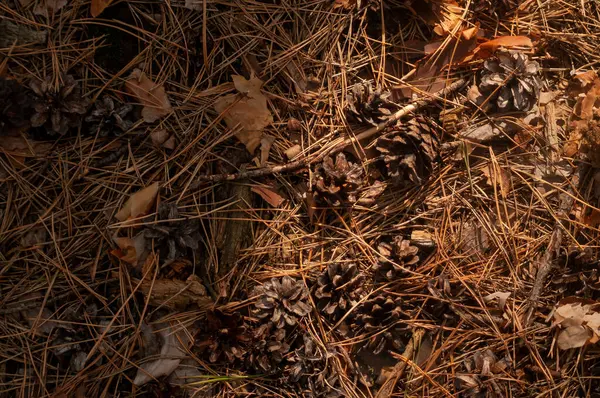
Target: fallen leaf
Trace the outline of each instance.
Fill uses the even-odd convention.
[[[145,241],[144,234],[140,233],[135,238],[121,237],[113,237],[113,240],[118,247],[118,248],[111,251],[111,254],[125,262],[137,267],[144,255],[145,251]]]
[[[574,348],[578,348],[588,344],[596,343],[600,338],[600,303],[587,299],[581,299],[577,297],[569,297],[559,301],[553,315],[554,320],[553,324],[561,328],[557,338],[558,347],[563,350]]]
[[[439,20],[436,24],[434,28],[434,32],[440,36],[446,35],[452,32],[454,28],[462,22],[462,18],[463,10],[455,1],[449,1],[441,5],[439,15]]]
[[[31,331],[34,335],[49,335],[55,328],[59,327],[59,323],[53,318],[52,313],[49,309],[45,308],[42,309],[41,314],[39,309],[32,308],[34,309],[30,309],[22,311],[21,314],[25,319],[28,323]],[[41,307],[41,301],[40,304]]]
[[[133,194],[127,201],[115,216],[119,221],[124,221],[148,214],[152,207],[158,194],[159,188],[158,182],[156,182],[151,185]]]
[[[201,281],[196,275],[191,275],[187,281],[164,279],[158,279],[153,281],[149,279],[142,281],[139,290],[148,300],[149,304],[155,306],[162,306],[171,309],[183,309],[191,304],[195,304],[202,308],[206,307],[212,303],[210,297],[206,295],[206,290]],[[134,285],[140,282],[134,279]]]
[[[67,0],[43,0],[32,10],[35,15],[43,16],[47,18],[52,16],[58,11],[67,5]]]
[[[260,162],[261,167],[265,166],[268,160],[270,151],[272,145],[275,140],[275,137],[267,136],[266,136],[261,139]]]
[[[164,129],[158,129],[151,132],[150,137],[153,144],[157,146],[161,146],[167,149],[173,150],[175,147],[175,134],[170,134]]]
[[[253,186],[251,189],[252,192],[256,193],[264,199],[268,203],[273,207],[277,208],[286,200],[277,193],[266,187],[262,186]]]
[[[112,4],[113,0],[92,0],[91,5],[91,16],[95,18],[99,16],[104,10],[105,9]]]
[[[24,24],[16,24],[6,19],[0,19],[0,48],[5,48],[13,46],[14,44],[21,45],[32,43],[44,43],[47,39],[47,31],[36,30]]]
[[[500,47],[528,51],[533,51],[533,43],[531,39],[525,36],[503,36],[488,41],[479,45],[472,53],[477,57],[483,59],[488,58],[494,54]]]
[[[561,350],[565,350],[573,348],[578,348],[584,346],[591,337],[591,332],[582,326],[570,326],[565,329],[560,331],[557,340],[557,345]]]
[[[140,366],[134,379],[133,384],[137,386],[141,386],[148,382],[163,376],[168,376],[179,366],[181,362],[187,355],[187,349],[192,341],[190,334],[185,330],[176,330],[172,327],[164,325],[159,325],[160,330],[158,331],[159,339],[161,346],[160,353],[158,358],[144,363]]]
[[[33,157],[42,156],[48,154],[53,144],[29,140],[18,134],[10,135],[2,135],[0,138],[0,152],[4,152],[13,156],[26,157]]]
[[[490,186],[499,188],[501,194],[504,199],[508,197],[510,190],[511,183],[510,178],[508,172],[499,166],[494,167],[494,164],[490,163],[488,166],[483,168],[482,171],[483,174],[486,178],[486,183]]]
[[[198,380],[203,376],[199,369],[199,364],[195,361],[191,359],[184,359],[179,365],[172,373],[168,379],[169,385],[183,386],[191,383]]]
[[[239,125],[240,130],[235,134],[239,141],[243,143],[249,152],[253,154],[257,147],[260,145],[264,128],[273,122],[273,118],[267,106],[267,101],[265,96],[260,92],[263,82],[259,79],[253,76],[250,80],[246,80],[243,76],[235,75],[232,78],[236,89],[241,93],[247,95],[238,101],[238,95],[234,94],[230,94],[219,98],[215,101],[214,108],[219,114],[224,114],[223,118],[226,124],[230,129],[234,129]]]
[[[125,84],[126,89],[143,105],[142,114],[144,121],[151,123],[167,115],[173,110],[163,85],[158,85],[149,79],[144,72],[139,69],[135,69],[131,74]]]
[[[509,292],[495,292],[484,297],[484,302],[488,303],[495,299],[497,299],[499,309],[504,309],[506,305],[507,299],[510,297],[511,293]]]

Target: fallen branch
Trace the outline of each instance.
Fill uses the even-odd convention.
[[[234,180],[246,178],[253,178],[296,170],[321,161],[326,157],[340,152],[354,143],[367,139],[380,132],[398,120],[434,102],[447,96],[463,87],[465,83],[465,79],[460,79],[445,88],[422,99],[415,101],[399,110],[392,115],[385,121],[355,136],[349,137],[337,144],[332,145],[332,147],[321,151],[321,153],[311,158],[308,157],[279,166],[266,167],[233,174],[222,174],[199,176],[199,181],[193,184],[191,188],[196,188],[204,182],[212,182]]]

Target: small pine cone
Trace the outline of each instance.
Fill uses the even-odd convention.
[[[362,292],[362,285],[364,281],[364,276],[358,269],[357,264],[337,263],[331,263],[323,273],[318,277],[314,292],[316,300],[317,306],[321,312],[330,317],[334,322],[342,318],[351,307],[356,303]]]
[[[270,321],[279,329],[283,329],[286,325],[293,326],[297,324],[299,319],[307,315],[312,309],[306,302],[308,298],[308,292],[303,283],[285,275],[282,279],[274,278],[260,286],[256,287],[252,295],[259,296],[255,306],[254,314],[259,318],[264,319],[270,317]]]
[[[92,135],[98,134],[103,137],[113,134],[114,135],[118,135],[129,130],[134,123],[130,120],[126,119],[133,109],[133,106],[129,104],[124,104],[116,107],[112,98],[108,96],[104,96],[103,98],[95,103],[95,108],[85,119],[86,122],[90,123],[89,130]]]
[[[431,173],[438,155],[438,138],[430,123],[422,116],[417,116],[406,123],[399,123],[393,128],[378,139],[376,143],[377,150],[382,154],[386,167],[388,175],[396,185],[404,186],[412,184],[421,184]]]
[[[0,133],[6,128],[3,126],[10,126],[21,127],[27,124],[33,107],[33,99],[26,88],[15,81],[15,80],[0,78]]]
[[[35,112],[31,118],[31,125],[34,127],[44,126],[50,135],[63,135],[67,133],[70,128],[77,127],[81,120],[82,115],[86,113],[87,105],[87,100],[81,97],[79,85],[72,75],[66,75],[63,79],[63,83],[61,87],[57,89],[52,87],[52,79],[50,75],[43,82],[32,81],[29,86],[37,96],[34,103],[34,108]]]
[[[254,332],[254,337],[255,342],[246,359],[246,364],[249,368],[256,369],[263,371],[270,371],[282,362],[284,357],[290,351],[290,345],[287,340],[294,340],[288,336],[285,329],[277,327],[270,321],[259,326]]]
[[[384,351],[389,344],[397,350],[401,350],[403,346],[402,342],[392,326],[402,317],[402,302],[400,298],[384,294],[380,294],[366,301],[357,309],[357,314],[353,321],[352,329],[356,335],[366,333],[371,334],[375,333],[369,340],[365,348],[369,349],[376,355]]]
[[[228,314],[218,310],[208,311],[203,333],[200,334],[197,345],[203,352],[207,352],[209,356],[208,360],[212,363],[214,363],[222,360],[231,364],[237,360],[243,360],[248,352],[248,346],[252,339],[250,332],[247,326],[244,322],[243,316],[239,313]]]
[[[361,165],[348,161],[344,153],[337,153],[335,161],[330,157],[326,157],[323,162],[319,165],[315,171],[315,184],[314,189],[317,194],[317,198],[322,200],[334,206],[338,206],[345,202],[353,203],[357,201],[357,195],[360,188],[365,184],[364,175],[364,171]]]
[[[516,51],[498,51],[495,57],[485,61],[480,83],[472,93],[473,100],[479,107],[487,103],[496,105],[497,109],[504,112],[513,110],[522,111],[530,111],[537,102],[542,84],[539,78],[540,66],[536,61],[531,61],[526,54]]]
[[[380,257],[377,262],[373,267],[377,279],[392,281],[405,274],[405,269],[409,268],[418,263],[419,259],[417,246],[411,246],[411,241],[398,236],[394,236],[392,243],[382,242],[378,245],[378,250]]]
[[[372,125],[376,125],[386,120],[394,111],[398,109],[398,106],[388,100],[392,93],[387,92],[383,93],[379,90],[373,90],[371,83],[365,83],[363,84],[355,85],[347,97],[347,107],[346,112],[349,118],[361,123],[367,123]]]
[[[187,255],[189,249],[194,250],[198,250],[200,240],[201,242],[200,225],[198,221],[189,219],[174,221],[180,217],[176,204],[160,203],[158,210],[158,222],[147,224],[143,232],[150,250],[154,239],[154,247],[159,249],[163,254],[167,252],[167,260],[173,260],[179,257],[183,257]],[[153,222],[149,217],[146,222]]]

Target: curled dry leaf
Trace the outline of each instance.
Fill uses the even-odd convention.
[[[279,194],[268,188],[263,186],[252,186],[251,191],[257,194],[273,207],[277,208],[286,200],[283,198]]]
[[[145,248],[145,239],[143,234],[138,234],[135,238],[121,237],[114,237],[113,240],[118,248],[111,251],[111,254],[125,262],[137,267],[144,254]]]
[[[484,297],[484,302],[488,303],[495,299],[497,299],[499,309],[504,309],[506,305],[507,299],[510,297],[511,293],[509,292],[495,292]]]
[[[127,201],[121,209],[115,216],[120,221],[124,221],[148,214],[152,207],[158,194],[159,186],[158,182],[156,182],[151,185],[133,194]]]
[[[499,189],[502,196],[505,200],[507,198],[510,191],[511,185],[510,177],[507,171],[501,167],[497,165],[491,163],[487,166],[482,169],[483,174],[486,178],[486,182],[489,186],[493,187],[495,186]]]
[[[525,36],[503,36],[488,41],[479,45],[472,53],[477,57],[483,59],[488,58],[502,47],[503,48],[527,51],[533,50],[533,43],[531,39]]]
[[[571,297],[563,299],[559,302],[553,316],[554,320],[553,324],[561,328],[557,338],[557,344],[559,348],[563,350],[582,347],[586,344],[592,344],[600,340],[600,304],[592,300],[582,299],[575,297]]]
[[[190,334],[185,330],[176,330],[172,327],[165,325],[158,325],[159,331],[157,332],[159,336],[158,341],[161,345],[158,358],[142,364],[138,370],[135,378],[133,382],[135,385],[140,386],[154,379],[164,376],[170,375],[180,364],[183,359],[187,356],[186,351],[191,341]]]
[[[135,69],[131,74],[125,84],[126,89],[143,105],[142,114],[144,121],[151,123],[167,115],[173,110],[163,85],[158,85],[148,78],[145,73],[139,69]]]
[[[91,16],[95,18],[99,16],[104,10],[106,8],[114,1],[112,0],[92,0],[91,5]]]
[[[161,146],[167,149],[173,150],[175,147],[175,135],[170,134],[164,129],[159,129],[151,132],[150,137],[153,144],[157,146]]]
[[[195,304],[202,308],[206,307],[213,302],[206,294],[206,289],[196,275],[192,275],[186,281],[166,279],[160,279],[156,280],[148,279],[142,281],[139,290],[146,298],[151,306],[161,306],[172,309],[182,309],[191,304]],[[134,279],[136,285],[139,282]]]
[[[224,113],[224,120],[228,127],[232,129],[239,125],[239,131],[235,134],[239,141],[243,143],[249,152],[253,154],[256,149],[261,143],[263,136],[263,129],[274,121],[267,105],[267,98],[262,94],[260,89],[263,83],[260,79],[253,77],[247,81],[243,76],[235,75],[232,78],[236,89],[246,96],[238,101],[238,95],[232,94],[221,97],[215,101],[214,108],[219,114]]]

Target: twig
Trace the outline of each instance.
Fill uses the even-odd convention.
[[[247,178],[253,178],[296,170],[321,161],[326,157],[339,152],[356,142],[358,142],[371,137],[407,115],[416,111],[425,106],[445,97],[461,88],[465,83],[465,79],[460,79],[447,87],[422,99],[415,101],[408,105],[402,108],[392,115],[385,121],[355,136],[350,137],[328,149],[323,150],[321,153],[312,158],[308,157],[282,165],[262,168],[233,174],[223,174],[199,176],[199,181],[192,185],[192,188],[196,188],[206,181],[214,182]]]

